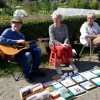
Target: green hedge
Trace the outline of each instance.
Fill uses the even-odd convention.
[[[48,31],[48,27],[53,23],[51,17],[49,16],[40,16],[42,17],[38,16],[30,16],[32,17],[25,18],[23,19],[24,23],[22,28],[21,31],[24,35],[25,34],[27,40],[32,40],[38,38],[48,38],[49,36]],[[67,24],[69,32],[71,43],[74,43],[74,41],[78,41],[79,39],[80,33],[79,31],[82,24],[86,21],[86,17],[84,16],[77,16],[73,17],[66,17],[64,21],[62,22],[66,24]],[[10,28],[10,23],[11,17],[7,16],[0,16],[1,21],[0,22],[0,33],[2,33],[4,29],[8,28],[9,26]],[[97,18],[96,22],[100,25],[100,16],[97,16]]]

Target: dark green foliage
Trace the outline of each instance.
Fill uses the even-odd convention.
[[[98,2],[92,2],[89,4],[89,8],[92,9],[98,9],[100,5],[99,4]]]
[[[15,8],[11,9],[13,8],[2,8],[2,11],[0,13],[2,15],[7,15],[12,16],[15,10]]]
[[[79,8],[89,9],[89,7],[90,1],[88,0],[80,0],[79,4]]]
[[[50,0],[28,0],[24,1],[24,0],[23,1],[19,0],[7,0],[7,3],[9,7],[8,9],[3,8],[1,12],[0,10],[0,14],[13,15],[13,12],[17,9],[24,9],[27,13],[31,15],[36,14],[48,14],[46,15],[50,14],[59,7],[68,8],[77,8],[92,9],[100,9],[100,5],[99,1],[95,2],[91,2],[88,0],[71,0],[68,2],[60,3],[62,2],[54,3],[50,2]],[[25,5],[24,2],[27,2]],[[19,6],[18,8],[16,7]]]
[[[64,23],[67,24],[69,33],[70,39],[71,44],[73,45],[75,41],[78,41],[79,43],[80,29],[81,25],[85,22],[83,21],[86,21],[86,17],[82,16],[78,17],[80,16],[74,16],[76,17],[71,17],[66,19],[65,21],[64,19]]]
[[[98,9],[99,7],[99,6],[98,2],[91,2],[88,0],[70,0],[69,4],[69,8],[72,7],[73,8],[77,8],[90,9]]]
[[[30,17],[28,18],[24,18],[23,21],[24,22],[23,26],[21,30],[22,33],[25,34],[27,40],[31,40],[39,38],[48,38],[49,36],[48,30],[49,26],[53,23],[51,17],[49,16],[43,16],[43,14],[40,18],[40,16],[36,16],[34,17],[33,15],[30,19]],[[75,41],[79,42],[80,30],[81,25],[86,21],[86,17],[84,16],[77,16],[73,17],[66,17],[64,21],[62,22],[68,26],[68,28],[70,39],[70,41],[73,45]],[[2,21],[0,23],[0,33],[2,33],[4,29],[8,28],[9,26],[10,28],[10,23],[11,17],[7,16],[2,16],[4,17],[0,17],[0,18]],[[97,16],[96,22],[100,25],[100,16]]]

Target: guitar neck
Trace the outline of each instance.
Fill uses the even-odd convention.
[[[39,40],[34,40],[30,41],[27,41],[28,44],[33,43],[35,43]]]
[[[48,42],[50,40],[47,38],[39,38],[36,40],[27,41],[28,44],[32,43],[41,42]]]

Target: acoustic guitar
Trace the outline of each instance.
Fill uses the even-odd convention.
[[[14,55],[20,52],[21,51],[29,49],[30,46],[29,45],[30,43],[34,43],[38,41],[39,40],[31,40],[33,41],[28,41],[25,45],[21,44],[15,45],[2,45],[1,43],[0,48],[0,49],[4,54],[9,55]]]
[[[18,53],[23,50],[25,50],[29,48],[29,44],[27,44],[22,46],[20,45],[0,45],[0,49],[4,54],[9,55],[14,55]]]
[[[28,41],[26,45],[18,44],[20,45],[0,45],[0,52],[1,50],[4,54],[9,55],[13,55],[17,54],[22,51],[25,50],[29,49],[30,46],[29,45],[30,43],[34,43],[39,42],[37,43],[42,42],[48,41],[48,39],[44,39],[38,38],[40,39],[29,41]]]

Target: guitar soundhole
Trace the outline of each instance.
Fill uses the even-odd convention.
[[[24,45],[20,43],[21,44],[17,44],[19,45],[15,48],[20,49],[25,47],[25,45]]]

